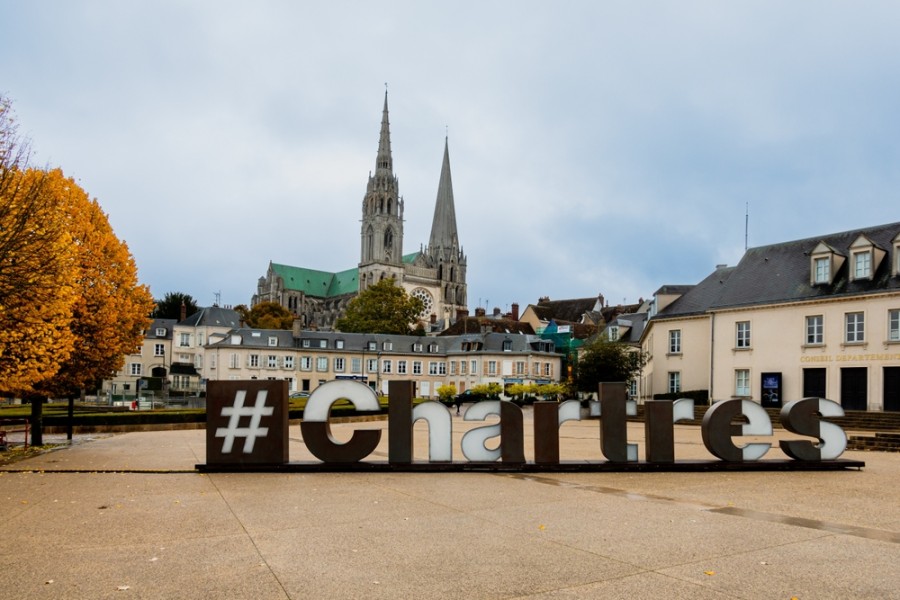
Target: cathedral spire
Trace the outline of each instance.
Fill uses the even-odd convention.
[[[445,146],[433,221],[429,245],[432,252],[441,249],[458,249],[458,238],[450,166],[448,144],[448,140],[445,136]]]
[[[378,151],[376,161],[376,175],[381,174],[392,175],[392,161],[390,139],[389,120],[388,111],[387,88],[385,94],[379,142]]]

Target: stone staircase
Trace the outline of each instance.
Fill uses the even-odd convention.
[[[854,435],[849,437],[847,445],[847,450],[879,451],[886,452],[896,452],[900,453],[900,433],[890,433],[876,432],[874,436],[860,436]]]

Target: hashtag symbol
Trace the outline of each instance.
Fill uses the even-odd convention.
[[[256,438],[265,438],[268,434],[268,427],[259,427],[260,421],[263,416],[271,416],[274,412],[274,407],[265,405],[267,394],[265,390],[257,392],[255,405],[251,407],[243,407],[247,391],[241,390],[236,392],[235,399],[233,406],[223,406],[221,413],[222,417],[230,417],[228,426],[217,428],[215,437],[225,437],[222,448],[222,454],[231,453],[235,438],[244,438],[243,454],[252,454]],[[248,427],[239,427],[240,418],[250,416],[250,422]]]

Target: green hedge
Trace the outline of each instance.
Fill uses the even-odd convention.
[[[696,405],[709,405],[709,394],[708,390],[693,390],[676,393],[654,394],[653,397],[654,400],[674,400],[684,398],[693,399]]]

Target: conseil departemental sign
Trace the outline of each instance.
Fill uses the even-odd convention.
[[[787,459],[763,459],[774,444],[757,439],[774,434],[769,414],[756,402],[736,399],[717,402],[707,410],[701,425],[702,441],[712,456],[710,460],[676,460],[674,438],[674,424],[694,418],[694,405],[691,399],[645,401],[645,425],[644,458],[640,460],[638,445],[627,440],[627,417],[636,413],[636,403],[627,399],[624,383],[600,383],[597,401],[591,401],[590,417],[598,417],[598,454],[605,458],[561,456],[559,431],[563,423],[585,419],[578,400],[555,402],[538,401],[533,404],[533,461],[526,461],[523,410],[509,401],[481,401],[467,408],[462,419],[468,422],[493,422],[465,431],[458,446],[464,460],[454,460],[453,420],[449,407],[433,400],[414,405],[415,381],[389,381],[388,436],[388,461],[368,460],[382,439],[382,429],[355,429],[348,441],[339,441],[331,434],[330,411],[337,400],[349,400],[360,413],[381,411],[376,393],[365,384],[350,380],[334,380],[319,386],[308,399],[300,429],[301,441],[319,462],[289,462],[288,382],[284,381],[246,381],[211,381],[207,386],[206,464],[196,465],[202,471],[596,471],[831,470],[864,467],[863,461],[840,459],[848,441],[841,427],[825,419],[845,415],[840,405],[824,398],[806,398],[789,402],[782,408],[779,418],[784,429],[801,437],[778,442]],[[414,425],[419,420],[427,421],[428,460],[413,459]],[[756,441],[740,445],[740,436],[755,436]]]

